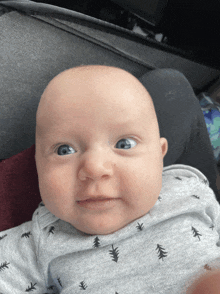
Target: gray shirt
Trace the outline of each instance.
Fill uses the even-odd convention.
[[[19,226],[0,233],[0,293],[7,294],[13,294],[30,292],[38,294],[49,293],[75,294],[79,293],[108,294],[140,294],[153,293],[174,294],[185,293],[186,288],[201,274],[220,267],[220,207],[206,177],[198,170],[189,166],[180,164],[168,166],[163,169],[163,183],[160,195],[155,205],[147,214],[114,233],[107,235],[89,235],[75,229],[72,225],[57,218],[41,203],[33,215],[32,221],[27,222]]]

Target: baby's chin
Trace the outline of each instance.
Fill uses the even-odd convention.
[[[143,216],[139,216],[139,217],[132,219],[113,221],[115,222],[110,222],[108,219],[101,221],[94,223],[96,222],[91,222],[91,221],[83,225],[82,224],[78,225],[75,224],[77,223],[72,224],[75,228],[76,229],[81,232],[88,235],[107,235],[112,234],[122,229],[128,225],[129,224],[133,222],[137,219],[138,219]]]

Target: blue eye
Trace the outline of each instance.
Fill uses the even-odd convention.
[[[75,153],[75,150],[71,147],[68,145],[61,145],[57,150],[58,155],[69,155],[67,154]]]
[[[122,139],[118,141],[116,145],[116,148],[123,149],[129,149],[133,147],[137,144],[134,140],[130,139]]]

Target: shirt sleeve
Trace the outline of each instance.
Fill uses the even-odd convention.
[[[218,239],[216,243],[216,247],[217,245],[219,252],[219,256],[220,254],[220,206],[217,200],[214,200],[214,204],[216,209],[215,210],[216,217],[213,216],[211,217],[213,221],[213,229],[215,229],[217,231],[218,235]],[[216,270],[220,270],[220,257],[210,262],[209,263],[209,267],[207,269],[211,268],[212,271]],[[206,213],[210,215],[210,210],[206,209]],[[207,188],[210,189],[212,188]],[[214,192],[213,193],[214,195]]]
[[[17,227],[1,232],[0,233],[0,293],[6,294],[13,293],[15,294],[36,291],[36,293],[48,293],[48,289],[45,286],[46,284],[43,277],[39,271],[37,261],[37,246],[38,240],[37,224],[32,221],[23,224]],[[49,293],[53,293],[50,290]]]
[[[216,222],[216,229],[218,233],[219,237],[219,239],[217,243],[217,246],[220,247],[220,214],[219,214],[217,219]]]

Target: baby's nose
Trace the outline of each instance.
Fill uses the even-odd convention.
[[[108,152],[104,152],[100,150],[92,150],[94,151],[89,151],[85,152],[82,156],[82,160],[80,166],[79,175],[78,175],[80,180],[92,179],[95,180],[105,177],[109,177],[113,175],[113,168],[114,164],[112,158],[109,154]]]

